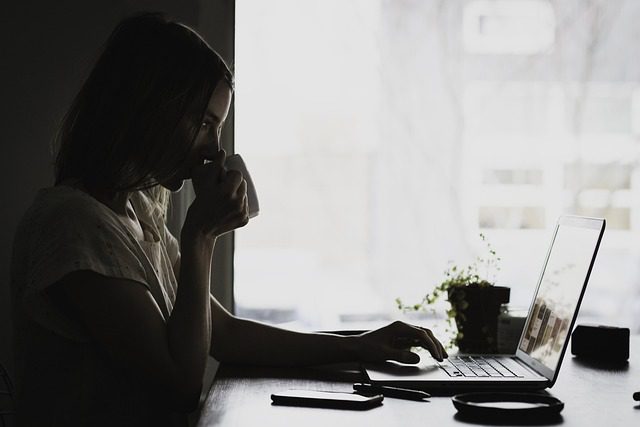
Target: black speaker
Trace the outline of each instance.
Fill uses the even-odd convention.
[[[572,334],[571,345],[571,352],[574,356],[596,361],[611,362],[623,362],[628,360],[629,356],[629,342],[630,332],[629,328],[624,328],[599,325],[577,325]]]

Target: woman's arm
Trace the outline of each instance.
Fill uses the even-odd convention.
[[[349,336],[321,333],[302,333],[275,327],[251,320],[239,318],[228,312],[211,294],[210,297],[212,322],[210,355],[220,362],[236,364],[275,366],[302,366],[353,361],[372,361],[395,360],[406,363],[416,363],[420,360],[418,355],[409,351],[409,347],[423,346],[438,360],[448,356],[442,344],[435,338],[430,330],[400,322],[395,322],[383,328],[358,335]],[[180,274],[180,254],[173,268],[176,274]]]
[[[124,279],[106,277],[91,271],[78,271],[68,275],[49,289],[49,295],[85,326],[92,339],[117,365],[144,384],[175,411],[190,412],[197,407],[202,385],[202,379],[210,347],[211,329],[211,316],[209,300],[210,265],[215,239],[198,239],[183,235],[182,256],[185,267],[181,276],[172,313],[165,323],[160,310],[149,290],[140,283]]]
[[[211,295],[210,299],[213,325],[211,343],[211,354],[216,360],[226,363],[277,366],[292,366],[309,365],[357,360],[357,354],[353,337],[345,337],[329,334],[321,334],[301,333],[274,327],[250,320],[238,318],[232,315]]]
[[[238,318],[230,313],[211,295],[212,328],[211,355],[219,361],[225,363],[276,366],[305,366],[340,362],[359,361],[374,361],[395,360],[406,363],[416,363],[420,360],[419,356],[408,349],[413,346],[423,346],[438,360],[448,356],[442,345],[428,329],[417,327],[401,322],[394,322],[380,329],[353,336],[346,336],[323,333],[302,333],[279,328],[250,320]]]
[[[210,344],[210,309],[208,303],[208,268],[213,244],[198,248],[183,244],[184,262],[192,273],[182,275],[176,296],[174,309],[166,323],[157,304],[149,291],[140,283],[124,279],[106,277],[90,271],[78,271],[68,275],[49,289],[50,296],[86,327],[90,337],[97,345],[115,364],[142,383],[166,405],[176,411],[189,412],[197,407],[205,364]]]

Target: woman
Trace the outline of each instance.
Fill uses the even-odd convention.
[[[430,330],[397,322],[378,330],[351,337],[294,332],[235,317],[224,309],[209,292],[212,255],[218,236],[248,223],[246,183],[239,172],[224,169],[225,152],[220,148],[220,135],[231,104],[233,76],[221,58],[191,29],[155,13],[129,17],[116,27],[91,73],[70,108],[60,131],[55,186],[41,190],[22,220],[15,239],[12,273],[19,416],[28,425],[184,425],[184,414],[197,408],[208,354],[223,362],[289,366],[360,360],[365,361],[395,360],[415,364],[420,358],[409,350],[410,345],[424,346],[439,361],[447,354]],[[167,193],[181,188],[184,179],[192,179],[196,196],[186,215],[179,245],[165,226]]]

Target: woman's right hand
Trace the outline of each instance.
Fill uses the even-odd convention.
[[[192,181],[196,197],[188,210],[183,232],[190,231],[214,238],[232,230],[246,225],[249,220],[248,214],[247,185],[240,172],[236,170],[225,170],[224,163],[226,155],[225,150],[220,150],[211,157],[209,162],[194,167],[192,171]]]

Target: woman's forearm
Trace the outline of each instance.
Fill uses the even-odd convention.
[[[214,297],[210,296],[213,324],[211,344],[211,355],[222,363],[288,367],[303,366],[355,361],[380,362],[387,360],[394,360],[404,363],[418,363],[422,357],[411,351],[412,346],[426,348],[434,359],[441,361],[448,356],[443,346],[429,329],[396,321],[383,327],[356,335],[341,335],[326,333],[303,333],[278,328],[250,320],[235,317],[222,307]]]
[[[358,359],[356,337],[322,333],[305,333],[286,330],[249,320],[232,317],[221,325],[214,324],[213,328],[212,349],[212,355],[221,362],[226,363],[271,366],[306,366],[322,364],[354,361]]]
[[[172,357],[184,377],[190,395],[199,395],[202,384],[202,379],[210,346],[211,332],[211,313],[209,301],[209,289],[211,266],[211,259],[216,239],[201,237],[196,234],[189,234],[183,233],[181,248],[181,264],[178,289],[172,313],[167,323],[169,350]]]

